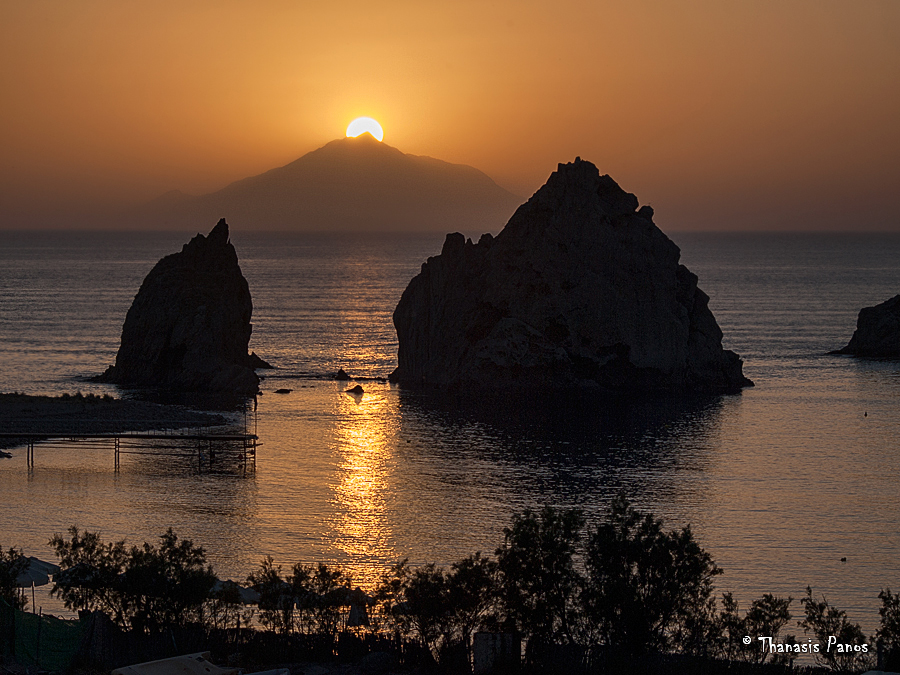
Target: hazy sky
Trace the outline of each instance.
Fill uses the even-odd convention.
[[[581,155],[657,210],[656,222],[665,230],[730,229],[900,229],[900,0],[596,0],[402,1],[322,3],[266,0],[254,1],[0,0],[0,228],[81,224],[81,215],[93,209],[111,210],[176,189],[197,195],[289,162],[341,135],[350,119],[363,114],[377,118],[385,129],[385,142],[407,152],[475,166],[518,195],[529,196],[559,163]]]

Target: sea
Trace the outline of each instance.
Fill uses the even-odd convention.
[[[472,552],[494,553],[515,513],[547,506],[582,509],[590,525],[601,521],[611,500],[620,493],[673,528],[688,527],[725,573],[715,579],[718,592],[732,591],[743,607],[764,593],[793,597],[795,618],[807,585],[871,634],[878,626],[879,590],[900,588],[900,363],[827,354],[850,340],[859,310],[900,294],[900,234],[671,233],[687,266],[697,274],[729,348],[739,353],[755,386],[735,395],[676,402],[644,401],[610,407],[590,399],[577,406],[546,405],[528,413],[514,400],[473,408],[442,403],[376,379],[362,380],[363,397],[346,395],[348,384],[328,378],[340,368],[362,378],[386,377],[396,366],[397,341],[391,317],[401,293],[427,257],[440,253],[443,235],[261,234],[231,232],[254,302],[251,349],[277,367],[266,374],[254,409],[231,413],[234,423],[249,425],[262,442],[253,471],[200,471],[192,458],[125,454],[117,471],[107,448],[37,445],[33,470],[26,467],[25,448],[13,448],[11,459],[0,459],[0,547],[19,546],[29,555],[54,560],[48,539],[72,526],[101,533],[104,540],[153,541],[168,528],[202,546],[219,577],[243,580],[268,555],[287,572],[295,562],[340,565],[363,588],[371,588],[392,563],[449,565]],[[114,361],[124,317],[142,280],[158,259],[179,249],[194,233],[4,232],[0,232],[0,391],[52,395],[79,392],[128,396],[114,387],[87,381]],[[35,590],[35,604],[64,613],[44,587]]]

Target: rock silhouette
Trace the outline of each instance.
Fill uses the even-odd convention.
[[[101,376],[100,380],[128,386],[149,387],[188,392],[203,392],[244,396],[258,393],[259,379],[253,368],[270,366],[254,354],[248,354],[251,325],[252,304],[248,284],[241,272],[235,248],[230,242],[227,222],[222,218],[207,236],[198,234],[177,253],[165,257],[157,263],[144,280],[126,316],[115,364]]]
[[[526,204],[522,204],[496,239],[487,233],[476,244],[457,233],[447,235],[441,254],[428,260],[407,287],[393,315],[399,341],[398,368],[390,378],[403,384],[453,390],[567,390],[573,388],[615,392],[661,391],[734,392],[752,384],[742,373],[742,362],[736,354],[721,347],[722,334],[707,304],[709,297],[697,287],[697,277],[679,263],[680,249],[652,223],[653,211],[617,185],[614,180],[581,159],[560,166]]]
[[[900,358],[900,294],[875,306],[863,308],[859,313],[857,321],[857,327],[849,342],[844,348],[830,352],[836,354],[845,354],[868,357]]]

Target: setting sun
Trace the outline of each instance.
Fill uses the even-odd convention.
[[[353,120],[348,126],[346,132],[346,137],[356,137],[364,133],[369,133],[379,141],[383,141],[383,130],[381,126],[375,119],[368,117],[360,117]]]

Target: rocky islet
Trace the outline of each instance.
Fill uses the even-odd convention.
[[[517,210],[499,236],[483,235],[477,244],[457,233],[447,235],[441,254],[429,259],[405,290],[393,315],[399,341],[398,366],[391,379],[404,385],[461,391],[530,389],[537,390],[589,389],[616,392],[735,392],[753,383],[743,376],[740,357],[722,347],[722,333],[708,306],[708,297],[697,285],[697,277],[681,264],[679,248],[653,223],[653,210],[648,206],[638,208],[638,200],[590,163],[579,159],[559,166],[540,190]]]
[[[867,307],[860,310],[857,321],[857,327],[848,344],[844,347],[831,353],[866,357],[889,358],[900,358],[900,294],[872,307]]]
[[[265,361],[247,351],[251,332],[252,303],[248,284],[240,269],[235,249],[229,240],[229,230],[225,219],[221,219],[207,236],[198,234],[177,253],[165,257],[157,263],[144,280],[126,316],[115,364],[100,376],[99,380],[132,387],[151,387],[167,390],[247,396],[255,395],[259,389],[259,378],[255,372],[256,368],[268,367]]]

